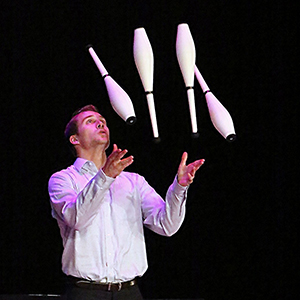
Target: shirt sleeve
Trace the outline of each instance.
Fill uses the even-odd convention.
[[[114,179],[106,176],[102,170],[99,170],[97,174],[93,177],[79,193],[76,190],[76,182],[71,176],[64,171],[58,172],[51,176],[48,187],[51,203],[53,217],[63,222],[68,226],[77,230],[87,226],[99,211],[101,205],[100,205],[103,199]]]
[[[184,187],[179,184],[176,177],[168,190],[164,201],[146,181],[144,183],[141,190],[142,203],[142,207],[144,222],[143,220],[145,226],[155,232],[161,235],[168,236],[172,235],[178,231],[184,219],[185,215],[185,209],[187,193],[188,187]]]

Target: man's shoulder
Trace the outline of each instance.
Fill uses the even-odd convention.
[[[55,172],[51,175],[50,179],[53,178],[61,177],[65,177],[71,175],[73,172],[74,174],[75,169],[74,165],[71,165],[65,168]]]

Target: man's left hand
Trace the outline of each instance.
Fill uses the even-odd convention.
[[[205,160],[203,159],[197,160],[190,164],[186,165],[187,158],[188,156],[187,152],[184,152],[182,156],[180,164],[177,173],[178,183],[183,186],[187,186],[191,184],[192,183],[195,176],[196,171],[204,164]]]

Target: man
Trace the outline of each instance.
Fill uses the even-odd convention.
[[[127,150],[121,150],[114,143],[112,153],[107,157],[105,150],[110,144],[109,131],[106,121],[94,106],[88,105],[74,113],[72,118],[66,127],[65,134],[76,151],[77,158],[73,165],[52,175],[49,181],[49,192],[53,217],[57,220],[63,242],[62,270],[70,279],[72,288],[68,292],[68,299],[86,300],[91,299],[143,299],[136,283],[136,279],[144,274],[147,268],[147,263],[145,243],[143,231],[143,225],[157,233],[166,236],[171,236],[179,229],[184,219],[186,197],[188,186],[192,183],[196,172],[204,162],[203,158],[186,166],[187,153],[183,153],[176,177],[168,190],[165,201],[149,185],[143,177],[137,174],[123,171],[133,163],[133,156],[125,157]]]

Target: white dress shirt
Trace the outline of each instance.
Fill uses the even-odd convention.
[[[65,274],[77,277],[104,282],[120,282],[130,280],[145,273],[147,266],[146,250],[143,229],[143,224],[158,234],[169,236],[175,233],[181,225],[184,219],[187,188],[179,185],[176,178],[168,190],[165,202],[146,181],[143,177],[135,173],[123,172],[115,179],[106,176],[102,170],[98,171],[94,163],[78,157],[72,166],[52,175],[49,181],[49,192],[53,217],[57,220],[63,242],[62,269]]]

